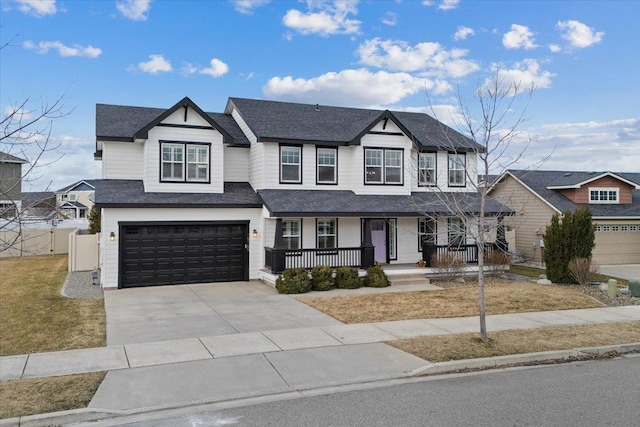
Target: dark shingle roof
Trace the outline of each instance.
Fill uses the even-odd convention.
[[[21,197],[22,199],[22,208],[28,208],[32,207],[36,205],[48,206],[52,208],[56,207],[55,193],[47,191],[45,192],[23,192]]]
[[[449,193],[445,194],[435,193],[414,193],[410,196],[402,195],[358,195],[348,190],[287,190],[267,189],[258,191],[271,215],[278,217],[331,215],[332,216],[346,216],[377,215],[391,217],[411,217],[432,214],[451,215],[450,207],[454,203],[469,214],[478,213],[480,205],[480,196],[476,193]],[[487,215],[504,214],[511,214],[512,210],[488,197],[485,210]]]
[[[66,186],[62,188],[57,190],[56,193],[62,193],[67,191],[71,189],[84,182],[94,187],[95,187],[95,183],[100,180],[94,179],[83,179],[85,180],[80,180]]]
[[[215,207],[224,208],[229,207],[252,208],[262,208],[262,200],[248,183],[224,183],[224,193],[175,193],[145,192],[142,180],[98,180],[96,184],[95,204],[101,207],[119,207],[123,208],[144,207],[156,208],[165,207]]]
[[[96,136],[98,140],[112,140],[133,141],[133,135],[166,111],[166,109],[102,104],[96,104]],[[220,113],[206,113],[234,138],[233,145],[244,146],[248,146],[249,142],[242,131],[230,116]]]
[[[281,102],[239,98],[229,98],[229,104],[235,106],[249,127],[259,140],[268,141],[287,140],[296,141],[341,143],[345,144],[358,143],[362,134],[382,118],[387,117],[387,112],[383,110],[376,110]],[[423,148],[463,149],[464,150],[476,149],[480,147],[469,139],[426,114],[391,111],[389,117],[398,121],[399,126],[412,136]]]
[[[23,159],[4,152],[0,152],[0,163],[18,163],[22,164],[27,163],[27,161]]]
[[[557,191],[546,188],[551,186],[574,185],[602,174],[606,172],[599,172],[595,173],[589,172],[547,171],[510,170],[508,171],[516,177],[559,211],[574,210],[581,206],[587,206],[591,209],[593,217],[614,217],[618,216],[623,217],[627,216],[632,217],[640,216],[640,190],[632,190],[632,204],[576,204]],[[612,172],[629,181],[640,184],[640,173],[622,173]]]

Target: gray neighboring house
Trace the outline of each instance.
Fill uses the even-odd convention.
[[[25,216],[36,219],[43,219],[48,220],[54,218],[57,212],[56,205],[56,196],[54,192],[50,191],[46,191],[42,192],[26,192],[22,193],[22,208]]]
[[[368,267],[375,262],[404,266],[414,275],[416,261],[423,258],[422,243],[427,242],[444,252],[451,251],[472,263],[477,256],[476,231],[480,203],[477,190],[477,144],[426,114],[230,98],[223,113],[206,113],[187,97],[166,109],[100,104],[96,105],[96,160],[102,161],[102,180],[96,182],[96,205],[101,208],[100,281],[104,288],[114,288],[259,279],[271,283],[283,269],[318,265]],[[512,210],[492,200],[487,205],[485,215],[498,222]],[[437,195],[444,193],[465,209],[467,218],[453,216]]]
[[[28,162],[23,159],[4,152],[0,152],[0,218],[13,218],[21,211],[22,201],[21,197],[22,193],[21,189],[22,183],[22,165]]]
[[[573,211],[582,206],[588,206],[591,210],[596,229],[593,259],[600,264],[629,264],[640,263],[640,173],[607,172],[520,170],[508,170],[495,181],[489,191],[491,197],[509,206],[516,212],[515,216],[505,218],[505,225],[514,229],[516,233],[516,249],[522,251],[525,259],[541,262],[541,240],[553,214],[568,210]]]

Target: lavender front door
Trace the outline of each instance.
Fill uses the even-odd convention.
[[[371,220],[371,240],[374,247],[374,257],[376,262],[387,263],[386,232],[386,220]]]

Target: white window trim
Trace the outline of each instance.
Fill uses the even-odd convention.
[[[619,188],[607,187],[588,187],[589,200],[589,204],[619,204],[620,196]],[[592,199],[592,192],[598,192],[598,198],[600,194],[600,192],[607,192],[607,198],[609,192],[615,192],[616,196],[616,200],[596,200]]]
[[[447,159],[448,176],[447,178],[449,187],[466,187],[466,166],[467,162],[466,153],[449,153]],[[452,182],[451,177],[452,179],[452,172],[458,171],[461,170],[462,172],[462,182],[460,183]],[[458,164],[455,162],[451,162],[452,156],[460,157],[463,159],[462,163],[462,167],[461,169],[451,167],[453,163],[454,166]]]
[[[418,186],[429,186],[436,185],[437,161],[437,153],[429,153],[419,152],[418,155]],[[422,158],[433,158],[433,168],[421,167],[422,163]],[[426,176],[429,169],[433,171],[432,177],[433,175],[433,181],[427,181],[422,179],[422,174],[420,173],[424,170],[425,172],[424,176]]]
[[[293,146],[281,145],[280,148],[279,158],[280,168],[280,183],[291,183],[298,184],[302,183],[302,147],[298,146]],[[283,166],[297,166],[298,179],[294,180],[288,180],[284,179],[283,172]],[[293,149],[298,151],[298,162],[296,163],[291,162],[291,163],[283,161],[283,151],[289,149]]]
[[[318,147],[316,151],[316,179],[318,184],[337,184],[337,162],[338,150],[335,148],[322,147]],[[320,164],[320,155],[319,155],[322,150],[332,151],[334,155],[333,157],[334,161],[333,165],[325,164]],[[320,175],[320,168],[322,167],[326,168],[333,167],[333,179],[328,181],[326,180],[321,180]]]
[[[209,181],[209,147],[205,145],[189,144],[185,145],[187,152],[185,158],[186,180],[190,182],[205,182]],[[192,164],[196,166],[196,171],[199,170],[201,165],[204,165],[206,169],[206,176],[203,178],[198,178],[196,173],[196,177],[190,178],[189,175],[189,165],[193,165]],[[196,149],[196,161],[189,161],[189,149]],[[202,148],[206,149],[205,156],[205,162],[198,161],[199,152]]]

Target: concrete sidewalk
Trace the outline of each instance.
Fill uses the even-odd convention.
[[[133,375],[135,369],[199,361],[207,361],[251,355],[268,355],[273,359],[285,357],[274,353],[294,354],[298,351],[322,348],[328,353],[332,347],[343,358],[348,358],[349,348],[359,360],[366,360],[372,368],[371,374],[375,374],[378,368],[374,368],[374,358],[366,355],[362,358],[357,346],[419,336],[457,334],[477,331],[479,320],[477,316],[457,318],[422,319],[360,324],[342,324],[201,337],[157,342],[131,344],[65,351],[0,357],[0,380],[7,380],[65,375],[101,371],[127,371],[126,375]],[[640,320],[640,306],[624,306],[599,308],[495,315],[487,316],[488,331],[535,328],[549,326],[577,325]],[[399,373],[415,369],[416,360],[407,361],[407,366],[400,367]]]

